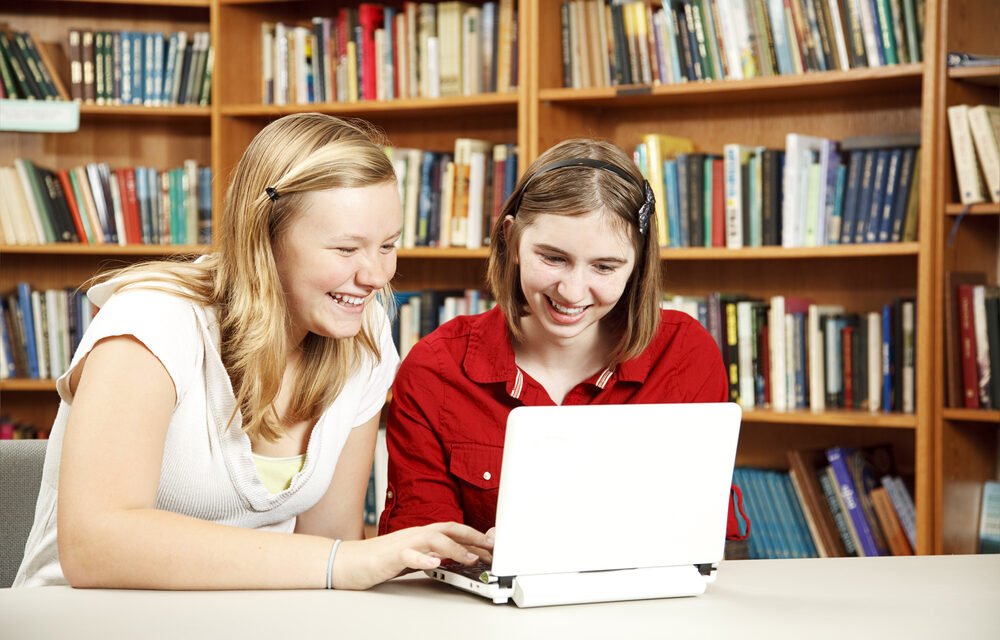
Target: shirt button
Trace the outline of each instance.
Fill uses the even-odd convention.
[[[390,489],[386,494],[386,498],[391,500],[393,497],[393,493]]]
[[[492,478],[491,474],[489,471],[485,471],[483,475],[483,479],[488,481],[489,480]]]

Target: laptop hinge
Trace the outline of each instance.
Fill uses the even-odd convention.
[[[704,593],[707,582],[694,565],[681,566],[642,568],[581,573],[566,573],[517,576],[514,580],[513,600],[520,607],[528,607],[593,602],[692,596]]]

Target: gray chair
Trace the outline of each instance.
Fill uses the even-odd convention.
[[[36,502],[40,487],[47,440],[0,440],[0,588],[10,587],[21,563],[27,538],[33,523]]]

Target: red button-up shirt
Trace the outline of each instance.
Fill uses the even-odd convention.
[[[378,530],[383,534],[407,527],[445,521],[459,521],[484,532],[494,525],[507,414],[518,405],[555,405],[543,387],[515,365],[515,358],[502,312],[496,308],[480,315],[458,317],[440,327],[413,347],[395,377],[387,426],[389,460],[386,502]],[[602,371],[576,385],[563,399],[565,405],[599,404],[724,402],[728,396],[727,380],[720,351],[709,333],[689,315],[674,311],[661,311],[661,324],[649,347],[639,356]],[[735,520],[731,512],[729,535],[733,537]]]

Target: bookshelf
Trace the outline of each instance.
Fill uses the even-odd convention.
[[[113,167],[148,165],[158,167],[179,166],[185,158],[194,158],[202,165],[210,164],[212,143],[211,107],[157,107],[80,104],[80,129],[72,133],[20,133],[0,131],[0,165],[12,165],[15,158],[26,157],[49,169],[67,169],[90,162],[107,162]],[[67,33],[70,28],[93,29],[124,29],[148,31],[206,31],[210,22],[210,0],[132,1],[85,2],[44,0],[5,6],[0,12],[0,21],[28,32],[54,52],[65,84],[69,86]],[[36,289],[76,287],[98,272],[148,258],[205,252],[206,246],[177,246],[53,244],[43,245],[1,246],[0,291],[9,292],[17,282],[26,281]],[[0,382],[3,413],[45,431],[54,419],[58,402],[54,380],[5,380]]]
[[[981,272],[989,285],[1000,282],[998,259],[1000,252],[1000,205],[993,203],[960,205],[952,158],[946,108],[958,104],[1000,104],[1000,66],[960,68],[948,68],[944,61],[946,52],[953,51],[993,55],[1000,54],[993,26],[1000,20],[1000,5],[993,2],[964,3],[953,0],[943,0],[938,7],[940,37],[927,45],[938,49],[934,64],[926,70],[927,98],[935,125],[925,143],[937,169],[931,178],[934,268],[932,305],[934,313],[934,365],[940,383],[934,386],[932,411],[934,495],[933,553],[972,553],[976,550],[982,482],[1000,478],[1000,410],[972,410],[950,404],[948,387],[956,382],[948,379],[948,327],[945,320],[952,297],[947,290],[952,272]]]
[[[943,54],[949,50],[998,53],[992,26],[1000,22],[1000,5],[990,1],[926,0],[924,63],[788,76],[665,85],[567,89],[562,87],[559,3],[549,0],[518,0],[519,83],[515,92],[461,97],[277,106],[260,104],[260,26],[267,21],[306,21],[352,3],[311,1],[184,0],[76,2],[48,0],[0,13],[0,19],[31,31],[45,42],[62,42],[69,27],[209,30],[216,50],[212,106],[159,108],[82,106],[78,134],[0,134],[0,164],[24,156],[56,168],[100,159],[113,164],[178,164],[187,156],[214,167],[214,212],[219,213],[229,174],[250,140],[270,120],[292,112],[313,111],[367,119],[385,131],[395,146],[450,152],[457,136],[518,143],[523,168],[551,145],[568,137],[597,136],[631,150],[644,133],[665,133],[694,139],[697,149],[717,153],[730,141],[783,149],[787,132],[841,139],[849,136],[920,131],[922,141],[920,228],[916,242],[807,248],[663,249],[664,289],[683,295],[732,290],[764,298],[774,295],[807,296],[822,304],[842,304],[850,311],[872,310],[898,296],[917,296],[916,411],[911,414],[846,411],[746,411],[736,464],[787,469],[786,449],[893,444],[900,473],[915,477],[919,554],[973,551],[980,485],[997,474],[1000,412],[974,412],[945,405],[944,376],[943,282],[949,270],[982,270],[996,284],[1000,206],[975,204],[964,216],[953,246],[946,246],[948,235],[963,207],[957,204],[945,113],[947,104],[997,101],[1000,68],[947,70]],[[146,257],[204,251],[205,247],[92,247],[57,245],[25,248],[1,247],[0,291],[23,279],[39,287],[77,285],[102,268]],[[482,287],[488,249],[400,249],[395,287],[400,290]],[[48,381],[0,382],[5,412],[46,426],[55,415],[54,386]]]

